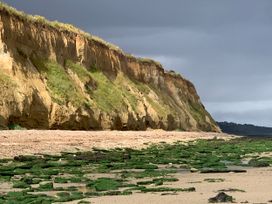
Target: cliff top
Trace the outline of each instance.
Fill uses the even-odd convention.
[[[55,29],[61,32],[67,32],[83,36],[87,39],[91,41],[95,42],[107,47],[109,49],[113,50],[129,59],[137,61],[141,63],[145,63],[157,65],[155,66],[162,68],[162,65],[158,62],[152,59],[148,58],[136,57],[130,54],[126,53],[120,48],[118,46],[108,42],[97,36],[93,35],[78,28],[71,24],[59,22],[60,21],[50,21],[45,18],[45,17],[37,15],[30,15],[16,9],[2,2],[0,2],[0,12],[4,12],[9,15],[11,15],[23,21],[27,21],[31,23],[37,23],[41,25],[51,27],[49,28]],[[172,70],[171,73],[173,72]]]

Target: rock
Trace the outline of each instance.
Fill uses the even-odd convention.
[[[223,192],[218,193],[215,197],[211,198],[208,199],[209,203],[222,203],[231,202],[231,204],[234,200],[232,196],[230,196]]]
[[[198,169],[194,168],[190,168],[190,172],[194,173],[200,171]]]
[[[167,192],[165,193],[161,193],[162,196],[175,195],[179,195],[177,193],[173,192],[171,193]]]

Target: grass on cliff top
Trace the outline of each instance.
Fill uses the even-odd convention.
[[[174,70],[171,70],[167,71],[167,73],[175,77],[182,78],[181,74],[174,71]]]
[[[154,60],[146,58],[138,58],[134,56],[127,54],[124,53],[121,48],[118,47],[118,46],[108,42],[99,37],[86,32],[78,28],[71,24],[59,22],[57,21],[50,21],[45,18],[45,17],[37,15],[31,15],[27,14],[22,11],[18,11],[18,10],[2,2],[0,2],[0,11],[4,11],[8,13],[9,15],[13,15],[20,19],[24,21],[27,21],[33,23],[38,23],[49,26],[50,27],[58,30],[62,32],[68,31],[77,34],[79,34],[85,37],[89,40],[95,42],[96,42],[108,48],[126,56],[129,58],[134,58],[136,61],[144,63],[149,63],[154,64],[159,67],[163,66],[158,62]]]
[[[79,106],[83,104],[85,99],[78,89],[77,85],[75,84],[71,78],[66,72],[64,68],[56,62],[48,60],[35,59],[31,59],[36,68],[43,74],[47,81],[46,82],[47,86],[52,97],[57,103],[62,104],[66,104],[70,102],[74,105]]]
[[[138,61],[142,63],[154,64],[159,67],[162,67],[161,63],[149,58],[139,58],[141,57],[137,58]]]
[[[137,192],[143,193],[156,192],[163,192],[198,191],[194,187],[186,188],[173,188],[168,185],[179,180],[175,178],[175,174],[187,167],[190,171],[191,167],[201,170],[211,169],[220,171],[226,169],[230,165],[241,165],[250,166],[251,164],[243,164],[242,160],[249,157],[249,155],[255,153],[272,152],[272,139],[246,139],[242,138],[228,141],[213,139],[215,140],[200,140],[184,143],[179,142],[172,144],[167,144],[163,143],[150,146],[141,150],[125,148],[125,149],[118,148],[109,150],[97,149],[88,152],[66,153],[59,155],[23,156],[18,156],[13,159],[6,159],[0,160],[0,183],[12,182],[14,187],[22,190],[14,193],[12,188],[7,194],[0,194],[0,203],[6,204],[15,203],[50,203],[80,200],[93,197],[109,195],[128,195]],[[270,166],[272,163],[271,156],[265,160]],[[260,156],[257,154],[252,158],[258,160]],[[50,196],[47,191],[57,195],[55,196]],[[61,187],[60,183],[66,184]],[[38,194],[32,195],[33,192]]]
[[[21,19],[22,20],[26,20],[33,23],[38,23],[46,25],[56,29],[60,31],[68,31],[73,33],[80,34],[84,36],[90,40],[97,42],[107,47],[120,53],[124,53],[123,52],[119,47],[104,40],[96,36],[90,34],[78,28],[77,28],[71,24],[63,23],[56,21],[50,21],[45,18],[45,17],[37,15],[32,16],[27,14],[12,7],[2,2],[0,2],[0,10],[2,11],[6,11],[9,15],[13,15]]]

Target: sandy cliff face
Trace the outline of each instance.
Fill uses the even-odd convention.
[[[176,73],[165,71],[160,64],[150,60],[139,59],[125,54],[120,50],[108,44],[79,32],[50,24],[46,21],[12,12],[3,6],[0,10],[0,126],[5,127],[12,124],[18,124],[27,128],[50,129],[108,129],[131,130],[143,130],[147,128],[160,128],[168,130],[178,129],[191,131],[195,130],[214,131],[220,131],[214,121],[201,103],[193,84]]]

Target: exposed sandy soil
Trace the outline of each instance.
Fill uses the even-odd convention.
[[[158,143],[163,141],[168,143],[172,143],[178,141],[186,141],[198,139],[211,139],[215,137],[220,138],[230,138],[232,136],[221,133],[191,132],[168,132],[160,130],[144,131],[128,131],[124,132],[118,131],[63,131],[55,130],[57,131],[47,130],[43,131],[39,130],[22,130],[18,131],[0,131],[0,158],[13,157],[17,155],[53,153],[58,153],[64,151],[90,150],[94,147],[101,148],[128,147],[139,148],[151,143]]]

